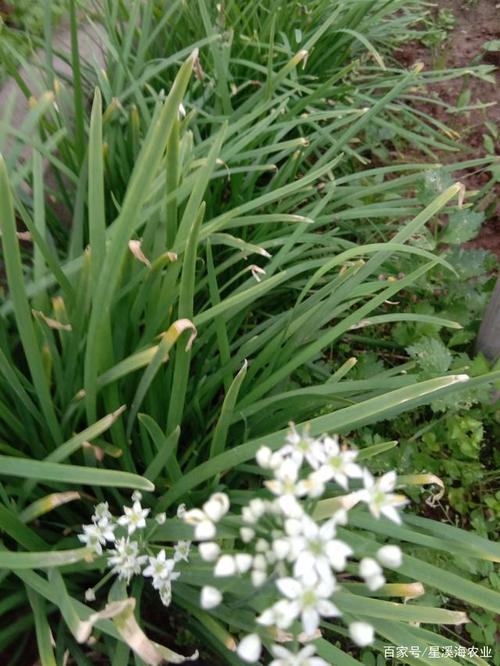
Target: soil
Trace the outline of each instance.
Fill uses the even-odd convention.
[[[440,48],[432,50],[418,41],[408,43],[395,54],[402,64],[409,66],[418,61],[423,62],[426,68],[460,68],[483,64],[496,66],[497,70],[493,74],[497,85],[472,76],[468,76],[430,86],[432,96],[456,108],[460,93],[466,89],[470,90],[470,103],[494,104],[483,110],[474,110],[458,114],[448,113],[441,106],[430,104],[425,110],[459,133],[463,147],[460,152],[446,153],[439,156],[442,162],[462,161],[487,155],[482,136],[486,133],[485,121],[489,121],[500,130],[500,107],[497,93],[500,83],[500,53],[483,50],[483,43],[500,38],[499,3],[495,0],[438,0],[434,12],[445,9],[453,12],[455,23],[453,30]],[[478,237],[465,245],[491,251],[500,257],[500,186],[496,186],[480,204],[481,209],[487,210],[487,218]],[[470,169],[455,173],[457,179],[463,181],[468,190],[478,190],[486,184],[491,176],[487,170]]]

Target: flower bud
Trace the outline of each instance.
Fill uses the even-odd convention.
[[[247,572],[251,568],[253,560],[252,555],[245,553],[239,553],[235,555],[235,559],[236,567],[239,573],[243,574]]]
[[[260,518],[264,514],[266,510],[266,506],[264,501],[258,498],[250,500],[249,505],[250,510],[256,519]]]
[[[290,542],[286,539],[274,539],[272,546],[274,553],[279,560],[284,560],[288,555],[290,551]]]
[[[267,562],[265,557],[261,554],[257,555],[253,558],[253,563],[254,569],[265,571],[267,570]]]
[[[365,579],[365,583],[370,591],[375,591],[381,588],[385,583],[385,579],[383,575],[376,575]]]
[[[255,536],[255,532],[252,528],[248,527],[243,527],[241,528],[240,529],[240,534],[241,538],[244,543],[249,543],[253,540]]]
[[[272,452],[270,448],[265,446],[261,446],[257,452],[256,457],[256,461],[259,466],[265,469],[269,468],[272,456]]]
[[[206,520],[196,525],[194,535],[196,540],[208,540],[213,539],[216,535],[216,528],[214,524],[208,520]]]
[[[377,558],[383,566],[392,567],[396,568],[401,566],[402,562],[402,551],[398,546],[394,545],[387,545],[380,548],[377,553]]]
[[[218,522],[227,512],[230,506],[228,497],[223,493],[215,493],[210,498],[203,506],[203,510],[207,517],[214,522]]]
[[[258,661],[260,657],[262,649],[261,640],[257,634],[249,634],[238,644],[237,653],[242,660],[250,663],[254,663]]]
[[[218,589],[211,586],[204,586],[201,591],[200,602],[201,607],[206,610],[214,608],[220,604],[222,600],[222,594]]]
[[[360,563],[359,568],[359,572],[361,576],[366,579],[382,574],[382,570],[379,564],[372,558],[363,558]]]
[[[349,633],[354,643],[360,647],[364,647],[372,643],[374,639],[374,631],[373,627],[369,624],[364,622],[354,622],[349,625]]]
[[[214,576],[219,577],[225,577],[234,575],[237,571],[235,559],[229,555],[222,555],[219,559],[214,569]]]
[[[206,542],[199,545],[198,549],[203,560],[208,562],[213,561],[219,556],[220,552],[220,548],[217,543],[213,542]]]
[[[254,569],[251,574],[252,585],[255,587],[259,587],[263,585],[266,581],[267,579],[267,575],[265,571]]]

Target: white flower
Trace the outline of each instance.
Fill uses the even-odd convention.
[[[329,666],[327,662],[321,658],[314,655],[315,651],[315,647],[311,645],[306,646],[296,654],[293,653],[282,646],[276,644],[271,647],[271,651],[274,657],[277,657],[268,666]]]
[[[245,522],[249,524],[253,524],[257,523],[259,519],[266,513],[267,508],[267,504],[262,500],[258,498],[252,499],[247,506],[243,507],[242,512],[242,517]]]
[[[214,493],[203,506],[203,510],[197,509],[193,509],[182,514],[183,520],[187,523],[195,526],[195,533],[194,535],[196,540],[208,540],[213,539],[216,535],[216,528],[215,524],[226,514],[230,506],[229,499],[225,493]]]
[[[249,501],[248,507],[257,519],[263,516],[266,512],[267,507],[265,502],[259,498],[255,498]]]
[[[163,578],[159,577],[153,578],[152,583],[153,588],[159,591],[161,596],[162,589],[168,584],[169,592],[171,592],[171,583],[176,580],[180,577],[180,572],[172,570],[167,578]]]
[[[396,523],[401,523],[401,519],[395,507],[403,506],[407,503],[407,499],[400,495],[396,495],[391,492],[395,488],[396,482],[396,474],[393,470],[376,479],[366,470],[364,470],[364,489],[358,492],[359,499],[367,503],[370,511],[378,519],[381,514]]]
[[[162,602],[167,608],[171,604],[172,595],[171,584],[170,579],[161,580],[161,585],[157,588]]]
[[[261,447],[255,456],[260,467],[270,470],[273,478],[263,483],[274,497],[262,500],[257,494],[242,507],[240,518],[245,525],[239,529],[240,540],[251,546],[251,552],[224,552],[214,540],[217,533],[216,524],[229,512],[230,502],[227,494],[219,492],[212,494],[200,509],[178,510],[185,522],[194,526],[195,539],[203,542],[197,546],[202,560],[213,563],[213,575],[218,578],[243,576],[248,573],[254,588],[266,583],[275,585],[279,594],[270,598],[269,605],[257,618],[257,624],[265,626],[278,644],[271,646],[273,658],[270,666],[327,666],[327,662],[316,654],[312,642],[321,636],[320,623],[322,618],[340,616],[341,612],[332,601],[337,588],[336,573],[345,571],[348,559],[353,553],[350,546],[336,537],[337,525],[347,525],[349,510],[361,501],[366,502],[373,516],[384,515],[392,520],[400,521],[396,508],[406,503],[406,498],[392,493],[396,485],[396,475],[394,471],[375,479],[356,463],[357,452],[341,448],[337,437],[311,438],[306,430],[300,435],[293,425],[284,446],[274,453],[269,447]],[[310,503],[301,499],[322,497],[326,483],[333,480],[344,488],[348,488],[350,478],[361,478],[365,487],[342,498],[342,509],[331,513],[328,521],[316,522],[307,511]],[[398,546],[377,547],[377,560],[372,557],[364,557],[359,564],[359,574],[371,591],[385,584],[381,563],[395,568],[401,564],[402,556]],[[260,660],[262,644],[258,634],[254,633],[242,639],[236,651],[241,659],[254,663]],[[349,624],[349,633],[358,646],[368,645],[374,641],[374,627],[362,621]],[[163,602],[170,603],[171,593],[170,581],[180,575],[171,571],[165,579],[161,572],[152,573],[153,561],[150,557],[150,564],[143,574],[158,580]],[[223,597],[217,586],[205,585],[200,591],[200,606],[207,610],[219,606]],[[187,559],[189,542],[179,542],[175,549],[174,560]],[[295,652],[280,645],[296,639],[307,646]]]
[[[226,577],[234,575],[237,571],[236,559],[232,556],[227,554],[223,554],[219,559],[214,569],[214,576],[219,577]]]
[[[289,600],[285,599],[281,599],[272,606],[263,611],[256,621],[263,626],[274,626],[280,629],[286,629],[291,626],[296,617],[296,610]]]
[[[304,509],[298,501],[297,498],[290,494],[284,494],[276,500],[274,514],[278,516],[281,514],[291,518],[301,518],[304,513]],[[304,495],[308,492],[304,482],[299,482],[304,485],[300,486],[303,490],[302,494]]]
[[[359,568],[360,576],[364,579],[365,583],[370,590],[373,591],[377,590],[385,584],[385,579],[382,574],[382,570],[379,564],[372,558],[363,558],[360,563]]]
[[[302,523],[301,519],[293,518],[289,518],[285,520],[284,526],[286,534],[291,537],[297,536],[301,535],[302,531]]]
[[[318,473],[325,482],[333,480],[344,489],[348,489],[348,478],[362,478],[362,468],[353,462],[357,456],[357,452],[351,450],[341,451],[337,437],[323,437],[323,443],[324,461]]]
[[[254,663],[258,661],[260,657],[262,649],[261,640],[257,634],[250,634],[241,640],[238,646],[237,651],[238,656],[243,660],[250,663]]]
[[[262,538],[260,538],[256,541],[255,546],[255,551],[259,553],[266,553],[269,549],[270,548],[269,543],[266,539]]]
[[[369,624],[364,622],[354,622],[348,625],[349,633],[353,641],[360,647],[364,647],[372,643],[374,639],[374,631],[373,627]]]
[[[367,587],[368,587],[370,591],[376,591],[376,590],[381,588],[385,583],[385,579],[383,575],[379,575],[366,579],[365,578],[365,583]]]
[[[106,525],[101,525],[99,526],[101,531],[102,537],[107,541],[114,542],[116,537],[115,536],[114,531],[117,525],[110,523]]]
[[[202,608],[206,610],[214,608],[220,604],[222,600],[222,594],[218,589],[211,586],[204,586],[201,591],[200,600],[200,604]]]
[[[401,548],[395,545],[387,545],[380,548],[377,552],[377,558],[382,565],[388,567],[392,567],[397,568],[401,566],[402,562],[402,553]]]
[[[209,519],[215,523],[217,523],[227,512],[229,510],[230,504],[228,496],[224,493],[214,493],[202,507],[204,512]]]
[[[267,580],[267,575],[266,571],[258,569],[253,569],[251,573],[251,577],[252,585],[257,588],[262,586]]]
[[[88,525],[83,525],[83,534],[78,535],[78,539],[89,548],[91,548],[96,554],[101,555],[103,551],[102,546],[106,544],[106,540],[114,540],[114,536],[113,532],[114,526],[100,527],[96,524],[90,524]]]
[[[302,625],[305,633],[310,636],[318,628],[321,616],[329,617],[334,616],[338,616],[341,614],[337,607],[329,600],[335,589],[335,584],[333,578],[318,581],[315,583],[311,581],[305,582],[300,582],[292,578],[280,578],[276,584],[281,593],[291,601],[291,612],[296,617],[301,616]]]
[[[164,512],[159,514],[158,513],[155,517],[155,521],[160,525],[163,525],[166,521],[166,513]]]
[[[183,519],[186,513],[186,505],[183,503],[178,506],[176,514],[178,519]]]
[[[278,538],[272,541],[272,548],[275,555],[278,560],[285,560],[289,556],[292,546],[292,541],[288,538]]]
[[[102,502],[94,507],[94,514],[92,517],[92,521],[100,527],[102,528],[110,526],[112,521],[112,515],[109,510],[109,506],[108,502]],[[113,538],[110,540],[114,540],[114,536]]]
[[[146,525],[146,518],[150,511],[150,509],[143,509],[139,500],[135,500],[132,507],[124,507],[124,515],[117,520],[119,524],[127,527],[129,535],[132,535],[136,529],[143,529]]]
[[[360,576],[366,579],[381,574],[382,570],[379,564],[372,558],[367,557],[362,559],[359,566],[359,570]]]
[[[290,430],[286,438],[286,444],[280,450],[281,455],[290,457],[300,467],[305,459],[313,469],[318,469],[322,461],[323,457],[322,443],[320,441],[310,437],[307,433],[306,428],[300,434],[296,429],[294,424],[290,424]]]
[[[173,558],[176,563],[182,560],[188,562],[189,555],[191,543],[190,541],[183,541],[181,540],[175,545],[174,550],[174,554]]]
[[[375,560],[370,557],[364,557],[359,564],[359,575],[363,578],[368,589],[373,592],[381,587],[386,583],[379,564]]]
[[[91,601],[95,601],[96,598],[94,589],[92,588],[88,588],[85,592],[85,600],[91,602]]]
[[[267,570],[267,561],[265,556],[261,554],[257,554],[259,555],[255,555],[253,561],[253,565],[254,569],[265,571]],[[263,542],[266,543],[268,542]]]
[[[193,509],[184,513],[183,520],[187,523],[194,526],[194,536],[196,540],[206,540],[213,539],[216,535],[216,526],[201,509]]]
[[[269,447],[261,446],[257,452],[256,457],[256,461],[258,465],[264,469],[275,469],[281,465],[283,461],[283,457],[279,451],[273,453]]]
[[[348,515],[346,509],[342,508],[336,511],[333,515],[331,519],[332,521],[335,525],[340,525],[344,526],[348,524]]]
[[[137,491],[134,491],[131,497],[132,501],[135,502],[140,502],[142,499],[142,494],[140,491],[136,490]]]
[[[275,564],[277,562],[277,558],[276,555],[273,550],[269,549],[265,554],[265,557],[268,564],[271,565]],[[280,574],[283,575],[285,574]]]
[[[253,540],[255,536],[255,532],[252,528],[248,527],[243,527],[241,528],[240,529],[240,536],[243,542],[245,543],[249,543]]]
[[[139,555],[139,544],[135,541],[130,541],[128,536],[118,539],[115,543],[115,548],[109,552],[113,555],[108,558],[108,566],[113,567],[112,571],[128,583],[134,574],[139,574],[143,565],[147,559],[147,556]]]
[[[311,571],[316,571],[320,579],[331,577],[331,570],[340,571],[345,570],[346,558],[354,552],[347,544],[342,541],[334,539],[335,533],[335,523],[331,520],[327,521],[320,526],[308,516],[304,516],[301,522],[301,531],[299,535],[292,538],[293,550],[297,553],[294,568],[294,574],[297,578],[309,575]]]
[[[322,496],[325,490],[325,483],[319,471],[310,473],[308,476],[303,482],[306,492],[307,496],[311,498],[316,498]]]
[[[305,488],[300,483],[298,480],[299,476],[299,466],[291,459],[285,459],[279,468],[275,470],[275,479],[265,482],[265,484],[272,493],[277,496],[289,495],[294,496],[303,496],[306,492]]]
[[[241,574],[246,573],[250,569],[252,565],[253,559],[251,555],[246,553],[237,553],[234,558],[236,566],[237,571]]]
[[[299,468],[295,462],[290,458],[286,458],[280,466],[274,472],[274,479],[264,482],[267,487],[277,498],[274,508],[270,507],[276,515],[283,513],[287,516],[292,517],[299,517],[303,514],[303,510],[297,499],[308,494],[309,490],[307,482],[303,481],[299,479]]]
[[[200,554],[203,560],[208,562],[213,561],[217,559],[220,553],[220,548],[218,544],[214,542],[204,542],[199,545],[198,548]]]
[[[256,456],[256,461],[259,466],[265,469],[270,467],[270,463],[272,455],[272,450],[268,447],[263,446],[258,449]]]
[[[178,577],[179,573],[174,573],[175,561],[174,559],[167,559],[165,550],[163,548],[156,557],[148,557],[149,565],[143,570],[143,576],[153,578],[153,588],[160,589],[164,580],[172,580]]]

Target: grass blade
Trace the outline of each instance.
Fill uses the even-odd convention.
[[[248,365],[247,361],[245,360],[242,367],[234,379],[226,395],[222,405],[220,415],[215,428],[210,448],[210,458],[223,453],[226,446],[227,438],[240,388],[245,378]]]
[[[28,599],[32,609],[35,623],[35,627],[39,658],[41,666],[57,666],[55,657],[51,642],[52,639],[51,630],[48,622],[44,599],[28,587],[26,588]]]
[[[102,268],[90,317],[87,346],[85,356],[84,371],[87,415],[90,421],[95,421],[97,378],[99,371],[99,351],[102,340],[103,322],[107,320],[110,304],[119,279],[122,261],[128,249],[128,243],[132,235],[144,203],[149,193],[151,178],[158,170],[170,133],[177,118],[179,107],[186,90],[191,74],[196,52],[181,67],[168,96],[152,124],[134,169],[119,217],[113,226],[112,240],[106,262]]]
[[[40,406],[56,445],[62,441],[62,435],[55,411],[39,345],[32,320],[31,312],[24,286],[24,277],[18,241],[16,235],[16,224],[11,193],[5,163],[0,155],[0,206],[3,212],[0,218],[0,225],[6,270],[16,321],[33,382],[39,398]]]
[[[0,456],[0,474],[10,476],[60,483],[105,486],[118,488],[119,487],[150,491],[154,491],[154,485],[146,479],[137,475],[126,472],[82,467],[83,466],[61,464],[50,462],[30,460],[5,456]]]
[[[90,123],[88,169],[88,203],[89,237],[91,253],[91,281],[94,295],[97,287],[100,271],[105,261],[106,246],[105,241],[106,223],[105,214],[104,191],[103,143],[102,134],[102,100],[100,90],[96,87],[93,104]]]
[[[4,569],[17,569],[21,570],[64,566],[70,564],[76,563],[89,558],[91,551],[86,547],[82,548],[59,551],[26,552],[14,551],[0,550],[0,568]]]

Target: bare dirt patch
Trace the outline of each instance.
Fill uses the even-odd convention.
[[[494,84],[470,75],[465,77],[432,85],[430,91],[433,97],[456,108],[465,91],[471,91],[467,104],[492,104],[486,108],[450,114],[442,106],[431,104],[426,110],[459,133],[462,151],[440,155],[442,162],[460,161],[481,157],[487,154],[483,137],[487,131],[485,123],[489,122],[500,129],[500,106],[498,96],[500,81],[500,53],[484,49],[485,42],[500,39],[500,3],[495,0],[440,0],[435,6],[435,14],[444,9],[453,11],[456,25],[440,49],[432,50],[420,42],[409,42],[395,54],[401,63],[409,66],[417,61],[423,62],[426,68],[462,68],[483,64],[497,66]],[[495,191],[490,192],[480,206],[488,211],[488,219],[477,238],[466,246],[486,249],[500,256],[500,187],[496,186]],[[456,174],[457,178],[463,180],[469,190],[480,190],[491,176],[487,170],[468,169]],[[497,141],[496,147],[497,153],[499,145]]]

